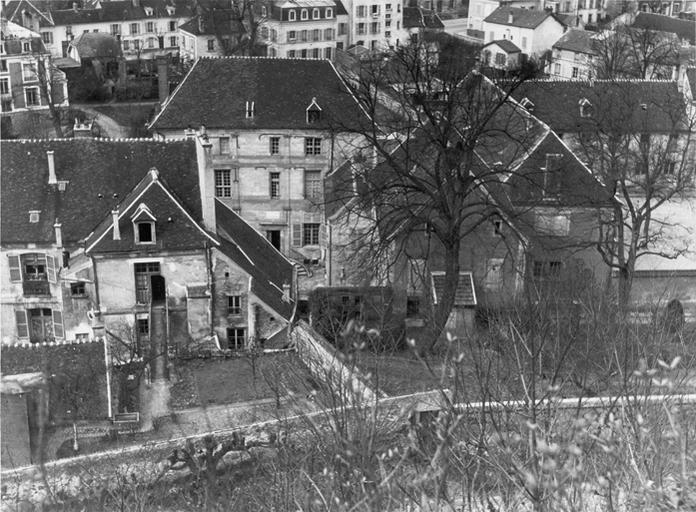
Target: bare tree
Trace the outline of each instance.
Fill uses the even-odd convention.
[[[346,208],[354,216],[372,219],[372,228],[358,234],[358,244],[370,248],[371,268],[384,272],[405,256],[417,236],[425,232],[434,240],[433,249],[441,254],[445,274],[443,294],[433,306],[429,336],[431,348],[442,333],[454,304],[459,277],[462,240],[507,207],[490,198],[489,187],[497,187],[539,136],[539,125],[530,122],[528,113],[509,100],[510,93],[529,76],[525,69],[517,74],[512,73],[498,86],[476,69],[473,59],[468,66],[462,65],[465,59],[441,61],[427,44],[419,43],[395,51],[386,59],[363,61],[347,72],[349,87],[368,115],[369,121],[349,127],[335,120],[337,131],[352,131],[358,134],[355,144],[359,156],[353,159],[352,174],[343,186]],[[331,184],[333,197],[341,196],[341,182],[335,178]]]
[[[671,78],[673,68],[679,65],[680,43],[677,37],[673,34],[650,29],[630,27],[621,24],[613,31],[604,31],[593,39],[593,49],[595,54],[593,58],[593,75],[600,79],[635,78],[646,79]]]
[[[669,242],[669,231],[675,229],[675,222],[660,217],[659,212],[665,205],[682,197],[693,186],[693,145],[690,135],[694,127],[694,119],[683,97],[674,84],[663,84],[655,94],[646,94],[640,90],[646,83],[617,80],[595,88],[585,107],[587,116],[574,145],[577,153],[620,198],[622,205],[616,209],[615,216],[602,224],[602,241],[598,247],[606,263],[619,272],[619,299],[622,306],[627,306],[637,261],[644,256],[653,255],[674,259],[688,249],[682,242]]]
[[[261,55],[259,44],[260,29],[265,20],[257,6],[253,0],[242,0],[233,2],[231,6],[229,2],[217,2],[213,0],[196,0],[194,6],[198,16],[199,22],[204,28],[215,36],[218,48],[222,55]]]

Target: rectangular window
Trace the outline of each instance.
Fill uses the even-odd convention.
[[[573,67],[572,70],[572,78],[578,78],[579,74],[579,70],[578,67]]]
[[[319,237],[320,223],[304,223],[302,226],[302,246],[313,245],[319,245]]]
[[[281,137],[275,136],[271,136],[269,142],[269,150],[271,155],[275,155],[279,154],[280,138]]]
[[[327,59],[331,59],[332,57],[332,48],[330,47],[324,49],[324,58]]]
[[[130,48],[129,41],[127,40],[122,40],[122,44],[123,48],[124,51],[128,51]]]
[[[137,336],[139,341],[145,341],[149,340],[150,333],[149,326],[149,318],[138,318],[136,321]]]
[[[556,281],[560,280],[562,267],[562,262],[558,261],[533,261],[533,274],[534,280],[539,282],[548,281]]]
[[[9,79],[7,78],[4,78],[0,79],[0,94],[9,94],[10,91],[9,86]]]
[[[287,37],[289,42],[295,41],[297,36],[296,31],[292,30],[290,31],[288,31],[288,33]]]
[[[244,328],[227,328],[228,349],[233,350],[241,350],[245,348],[245,343],[246,337]]]
[[[339,23],[338,26],[338,35],[345,35],[347,32],[347,24],[345,23]]]
[[[495,64],[498,66],[505,66],[506,62],[506,57],[505,53],[497,52],[495,56]]]
[[[43,42],[47,44],[52,44],[53,42],[53,36],[52,32],[42,32],[41,34]]]
[[[321,198],[322,190],[321,171],[317,170],[305,170],[304,175],[304,192],[305,198],[310,199],[317,199]]]
[[[420,316],[420,297],[407,297],[407,301],[406,316],[408,318],[412,318]]]
[[[149,243],[154,243],[154,234],[153,229],[154,225],[150,222],[138,222],[137,225],[137,229],[136,233],[137,235],[136,243],[146,244]]]
[[[34,106],[40,106],[41,102],[40,101],[40,96],[38,87],[25,88],[26,105],[27,107]]]
[[[131,23],[130,26],[130,33],[131,35],[135,35],[139,34],[139,24],[137,23]]]
[[[321,153],[321,145],[322,139],[314,137],[305,137],[305,156],[320,155]]]
[[[555,63],[554,66],[554,74],[560,76],[561,74],[561,64],[559,63]]]
[[[319,29],[316,29],[312,30],[312,41],[320,41],[321,39],[320,35],[320,31]]]
[[[300,52],[300,57],[304,59],[307,58],[307,54],[308,50],[306,49],[302,49]]]
[[[207,50],[210,51],[214,51],[215,47],[215,43],[214,39],[209,39],[207,42]]]
[[[367,7],[363,5],[357,7],[357,17],[365,17],[367,12]]]
[[[318,48],[314,48],[312,51],[312,58],[317,59],[320,57],[320,49]]]
[[[111,35],[114,36],[118,35],[121,33],[121,29],[119,24],[112,24],[110,28]]]
[[[0,72],[6,72],[8,71],[7,60],[5,59],[0,59]]]
[[[175,21],[170,21],[169,24],[169,31],[172,32],[176,31],[177,29],[177,22]]]
[[[37,81],[38,77],[35,63],[24,63],[22,67],[22,77],[24,82]]]
[[[253,118],[255,114],[255,102],[251,101],[252,102],[248,101],[247,100],[245,108],[246,118]]]
[[[160,266],[159,262],[143,262],[134,264],[136,300],[137,304],[149,304],[151,297],[151,275],[160,275]]]
[[[379,5],[375,4],[371,5],[371,15],[374,16],[378,16],[380,11]]]
[[[141,41],[139,40],[134,40],[133,42],[134,50],[137,51],[140,49],[140,45]]]
[[[280,198],[280,172],[269,172],[269,188],[270,198]]]
[[[301,41],[306,42],[308,38],[308,31],[306,30],[302,30],[300,33],[300,39]]]
[[[366,24],[361,22],[357,24],[357,33],[358,35],[362,35],[366,34]]]
[[[172,36],[171,38],[170,36],[170,47],[176,47],[177,45],[177,38],[176,36]]]
[[[154,27],[154,22],[147,22],[146,25],[146,32],[151,33],[155,32]]]
[[[86,286],[85,282],[81,282],[70,283],[70,293],[72,297],[84,297],[86,294]]]
[[[13,110],[12,105],[12,99],[10,98],[2,98],[0,101],[0,112],[9,112]]]
[[[242,305],[241,296],[237,295],[230,295],[226,298],[228,298],[228,314],[237,315],[242,314]]]
[[[230,143],[230,138],[228,137],[220,137],[219,140],[219,146],[220,154],[228,154],[231,152]]]
[[[224,198],[231,197],[231,170],[227,169],[217,169],[214,171],[215,177],[215,196]]]

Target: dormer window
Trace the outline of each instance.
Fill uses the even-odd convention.
[[[325,16],[328,20],[329,19],[333,18],[333,9],[331,8],[327,8],[325,12]]]
[[[38,223],[40,218],[40,210],[30,210],[29,213],[29,222],[32,223]]]
[[[263,17],[267,17],[267,10],[266,6],[261,6],[261,16]]]
[[[320,17],[320,11],[318,8],[314,8],[313,10],[312,17],[314,19],[319,19]]]
[[[534,103],[526,97],[525,96],[520,103],[522,107],[526,109],[527,111],[532,112],[534,111],[535,107]]]
[[[135,243],[138,244],[154,244],[156,240],[155,225],[156,219],[148,207],[143,203],[141,203],[132,217],[134,229]]]
[[[313,98],[311,104],[307,107],[306,112],[306,120],[308,124],[315,124],[321,121],[321,116],[322,110],[316,102],[316,98]]]
[[[589,118],[593,116],[593,107],[591,103],[586,98],[582,98],[579,103],[580,111],[580,116],[583,118]]]
[[[146,6],[144,9],[146,16],[152,16],[153,14],[153,8],[151,7]]]
[[[291,21],[295,21],[296,19],[296,11],[294,10],[290,10],[288,14],[288,20]]]
[[[302,9],[301,12],[301,20],[307,20],[308,18],[308,10],[306,9]]]
[[[175,13],[175,7],[170,5],[169,4],[166,8],[167,13],[169,16],[173,16]]]
[[[248,101],[247,100],[245,109],[246,113],[246,118],[249,119],[254,118],[255,114],[255,102],[253,101]]]

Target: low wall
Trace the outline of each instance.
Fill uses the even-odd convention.
[[[374,401],[378,397],[386,396],[374,390],[369,386],[367,378],[356,368],[350,368],[344,364],[344,356],[338,351],[304,321],[300,321],[293,326],[289,336],[291,341],[301,359],[307,366],[311,374],[318,380],[330,387],[331,392],[335,395],[346,399],[350,403],[357,401],[362,403]]]

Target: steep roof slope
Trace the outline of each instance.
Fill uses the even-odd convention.
[[[155,130],[179,129],[203,125],[212,128],[243,129],[325,129],[332,125],[342,127],[356,126],[364,118],[361,109],[340,78],[330,61],[323,60],[230,57],[226,58],[200,58],[195,64],[152,123],[151,128]],[[312,124],[307,123],[307,109],[312,103],[314,99],[322,112],[320,121]],[[251,101],[254,105],[254,117],[247,117],[247,106],[251,107]]]
[[[696,27],[693,20],[684,20],[654,13],[639,12],[634,21],[632,26],[637,28],[674,33],[682,40],[686,40],[692,45],[696,45]]]
[[[685,104],[676,82],[651,80],[597,80],[589,81],[567,80],[539,80],[524,83],[512,93],[519,102],[526,98],[534,104],[533,114],[559,133],[574,133],[587,131],[606,130],[622,130],[628,133],[669,132],[675,129],[685,118]],[[586,99],[592,105],[593,115],[589,117],[582,117],[580,105]]]
[[[160,142],[148,140],[65,139],[61,140],[4,140],[0,142],[1,226],[0,240],[3,244],[20,243],[51,243],[55,241],[53,225],[57,219],[62,224],[63,238],[66,243],[74,243],[86,237],[135,187],[152,167],[157,168],[161,175],[178,194],[182,204],[197,222],[201,216],[195,143],[191,141]],[[64,192],[56,185],[49,185],[48,151],[53,151],[57,180],[67,182]],[[40,211],[38,223],[29,223],[29,210]]]
[[[293,278],[293,265],[279,252],[257,231],[222,202],[216,199],[215,204],[216,225],[220,243],[219,249],[224,253],[252,277],[251,291],[266,304],[287,320],[291,318],[294,306],[293,301],[283,299],[283,284],[292,286]]]
[[[531,9],[527,9],[515,7],[501,6],[492,12],[489,16],[484,19],[484,22],[502,25],[533,29],[537,27],[548,18],[552,17],[562,24],[554,15],[544,10]]]
[[[578,29],[569,29],[559,40],[554,43],[553,48],[592,55],[595,53],[593,46],[593,36],[597,34],[596,32],[587,31]]]

